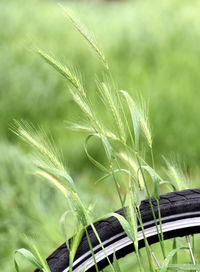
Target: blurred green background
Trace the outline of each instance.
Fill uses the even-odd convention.
[[[96,92],[95,80],[97,76],[102,77],[102,68],[84,41],[66,19],[57,1],[27,0],[0,0],[0,7],[0,187],[0,271],[14,271],[13,262],[13,254],[16,249],[28,246],[25,234],[34,238],[42,254],[46,256],[63,241],[59,220],[66,208],[65,199],[45,183],[34,176],[31,170],[30,149],[17,138],[9,129],[15,119],[23,119],[41,127],[54,138],[55,144],[62,150],[66,163],[79,187],[83,198],[87,204],[95,202],[95,214],[99,216],[118,208],[117,196],[113,195],[113,184],[104,182],[100,185],[94,185],[94,181],[102,175],[88,160],[84,152],[84,134],[67,131],[64,120],[80,120],[80,113],[72,101],[67,89],[67,82],[33,52],[34,46],[39,46],[67,65],[77,68],[81,73],[87,90],[93,98],[97,111],[101,110]],[[107,57],[118,88],[130,91],[135,96],[142,95],[149,102],[150,118],[154,141],[154,148],[157,170],[162,171],[163,160],[161,155],[168,156],[178,154],[185,162],[186,168],[193,181],[190,187],[199,185],[200,142],[199,138],[200,132],[200,45],[200,1],[174,0],[137,0],[133,1],[63,1],[62,4],[72,9],[76,15],[96,36]],[[31,266],[22,260],[24,271],[31,271]],[[98,157],[98,147],[94,151]]]

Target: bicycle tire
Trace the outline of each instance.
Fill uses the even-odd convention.
[[[174,192],[161,195],[159,201],[159,207],[162,220],[162,232],[164,239],[168,239],[193,234],[200,233],[200,189],[189,189],[187,190]],[[105,249],[103,250],[90,226],[87,229],[93,249],[93,251],[98,268],[101,270],[108,265],[108,256],[111,263],[113,260],[113,255],[114,253],[117,259],[123,257],[129,253],[134,251],[134,245],[125,233],[116,217],[109,217],[109,218],[93,223]],[[77,250],[73,265],[73,272],[94,272],[96,271],[93,257],[87,239],[86,234],[84,234]],[[159,241],[159,236],[155,226],[155,222],[149,200],[145,200],[141,202],[140,211],[144,229],[149,245]],[[65,243],[59,247],[47,258],[47,262],[50,268],[51,272],[69,272],[69,252]],[[158,202],[153,198],[151,199],[158,226],[160,221],[158,214]],[[138,227],[138,234],[139,248],[145,247],[144,238],[140,227]],[[121,209],[115,212],[125,217],[125,209]],[[35,272],[42,272],[38,268]],[[106,251],[107,257],[105,255]]]

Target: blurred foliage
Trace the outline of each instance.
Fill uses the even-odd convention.
[[[25,245],[26,241],[22,233],[36,237],[44,256],[51,252],[51,249],[60,243],[62,239],[58,224],[59,218],[66,207],[60,196],[32,175],[27,147],[9,130],[9,126],[13,123],[13,119],[24,119],[38,126],[42,126],[54,139],[59,148],[63,150],[63,155],[76,180],[80,183],[80,188],[83,192],[83,197],[88,203],[97,198],[101,205],[97,205],[97,214],[102,215],[103,207],[113,209],[116,202],[112,193],[112,184],[107,188],[107,183],[96,186],[92,183],[100,174],[87,160],[83,150],[84,135],[68,131],[65,127],[64,120],[81,120],[80,113],[73,103],[67,91],[67,85],[65,81],[33,52],[34,47],[41,47],[64,63],[72,66],[81,72],[84,83],[99,114],[104,115],[95,88],[96,75],[103,79],[103,73],[100,65],[79,35],[67,21],[63,14],[61,9],[54,1],[24,0],[1,0],[0,5],[0,46],[0,163],[0,182],[1,186],[0,195],[0,217],[1,221],[0,232],[1,249],[0,253],[1,259],[0,267],[2,271],[12,271],[12,255],[14,250]],[[200,129],[199,123],[200,109],[199,105],[200,95],[199,59],[200,55],[199,44],[200,40],[199,17],[200,1],[166,0],[160,1],[136,0],[134,1],[119,1],[110,3],[88,2],[61,2],[72,9],[77,15],[95,34],[109,61],[113,75],[118,89],[128,90],[138,97],[143,96],[149,101],[150,117],[154,138],[154,150],[156,157],[156,162],[158,169],[162,164],[162,155],[180,154],[185,161],[187,167],[192,167],[191,174],[198,181],[196,168],[200,161],[200,143],[199,139]],[[99,157],[98,146],[94,146],[93,153]]]

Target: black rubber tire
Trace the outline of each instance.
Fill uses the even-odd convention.
[[[162,220],[163,235],[164,239],[168,239],[198,233],[200,233],[200,189],[188,189],[190,190],[179,191],[166,194],[160,196],[159,204]],[[110,217],[93,224],[95,227],[103,244],[105,245],[105,249],[116,244],[120,245],[120,241],[128,239],[116,217]],[[65,243],[58,248],[47,258],[47,262],[52,272],[66,272],[68,267],[69,259],[69,253]],[[143,200],[140,206],[140,211],[145,230],[146,231],[153,234],[148,237],[149,244],[155,243],[159,240],[157,232],[155,234],[155,224],[149,200]],[[86,235],[84,234],[77,251],[74,262],[78,262],[73,267],[73,271],[81,272],[87,261],[92,258]],[[115,247],[114,251],[117,258],[120,258],[135,250],[133,244],[129,243],[120,248]],[[90,227],[87,228],[93,248],[97,247],[99,244],[94,233]],[[101,259],[96,261],[100,271],[108,265],[108,260],[105,256]],[[152,199],[151,202],[153,206],[156,217],[158,219],[158,208],[156,200]],[[93,251],[95,256],[99,256],[102,251],[101,245]],[[96,271],[94,263],[84,271],[90,272],[94,272]],[[115,212],[121,215],[125,216],[125,209],[122,209]],[[139,248],[144,247],[144,241],[142,238],[139,242]],[[109,254],[109,258],[112,263],[113,254]],[[80,261],[80,257],[89,254],[86,256]],[[115,240],[109,240],[116,236]],[[42,270],[34,270],[38,272]],[[139,226],[138,231],[141,230]]]

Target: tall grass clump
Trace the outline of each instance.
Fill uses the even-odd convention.
[[[128,91],[116,89],[111,70],[104,54],[97,44],[95,39],[68,10],[64,10],[65,15],[86,41],[97,56],[103,68],[103,77],[96,80],[96,91],[99,96],[102,107],[108,116],[108,120],[106,124],[96,111],[95,106],[82,80],[74,70],[59,62],[45,51],[37,48],[36,52],[68,81],[68,92],[76,105],[81,110],[83,122],[72,123],[68,122],[67,127],[73,130],[87,133],[85,141],[85,151],[88,158],[102,173],[102,177],[99,178],[98,182],[105,180],[113,180],[120,202],[121,207],[127,206],[127,216],[123,217],[115,213],[108,214],[117,218],[124,230],[135,246],[139,272],[145,271],[145,267],[139,250],[137,236],[137,225],[140,224],[145,236],[140,213],[138,209],[142,199],[148,198],[150,202],[152,197],[159,201],[160,190],[177,190],[186,186],[182,183],[183,173],[170,162],[166,161],[167,168],[164,177],[156,171],[153,152],[153,140],[148,115],[148,108],[143,99],[138,100],[132,97]],[[76,227],[74,231],[73,242],[69,245],[66,241],[70,254],[70,271],[72,271],[72,265],[83,231],[88,237],[87,226],[91,226],[104,251],[103,246],[93,224],[94,219],[89,207],[85,204],[80,195],[77,186],[52,142],[47,139],[43,132],[34,128],[26,122],[20,122],[16,121],[13,130],[22,140],[31,145],[34,151],[33,159],[35,174],[47,181],[61,192],[67,200],[68,210],[63,216],[61,220],[65,237],[69,238],[65,226],[65,216],[74,215]],[[146,238],[145,243],[146,254],[150,271],[165,271],[169,268],[173,270],[188,268],[192,270],[192,266],[169,265],[171,258],[182,248],[176,247],[167,255],[162,233],[156,223],[162,256],[163,264],[158,262]],[[16,251],[25,257],[36,266],[44,271],[48,271],[48,267],[41,257],[34,244],[34,254],[24,249]],[[99,142],[105,155],[104,162],[100,161],[92,155],[89,149],[89,144],[94,137]],[[121,271],[118,262],[114,259],[114,264],[107,256],[111,271]],[[20,268],[15,257],[15,265],[17,272]],[[91,246],[89,238],[88,239],[89,245]],[[155,213],[154,218],[156,222]]]

